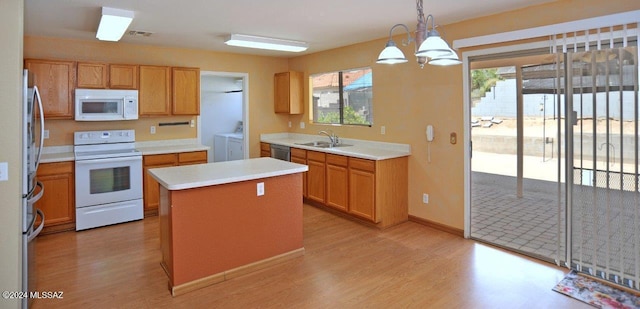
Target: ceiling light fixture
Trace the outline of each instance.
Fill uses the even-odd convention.
[[[102,7],[102,15],[96,36],[97,39],[105,41],[119,41],[129,26],[134,16],[134,12],[126,10],[112,8],[106,7]]]
[[[383,64],[389,64],[404,63],[408,61],[402,52],[397,46],[393,40],[392,35],[394,29],[398,27],[404,28],[407,33],[407,40],[402,40],[402,45],[407,46],[410,42],[415,42],[416,46],[415,56],[417,57],[417,61],[422,69],[427,62],[433,65],[453,65],[461,63],[456,53],[440,36],[436,28],[433,15],[429,15],[425,18],[423,11],[423,0],[416,0],[417,18],[418,22],[415,34],[415,38],[412,38],[408,27],[404,24],[397,24],[392,27],[389,33],[389,39],[385,47],[379,56],[376,62]],[[431,21],[431,30],[428,29],[429,18]]]
[[[299,52],[304,51],[308,48],[308,44],[306,42],[287,40],[263,37],[238,34],[231,34],[225,39],[225,44],[233,46],[262,49],[283,51],[292,52]]]

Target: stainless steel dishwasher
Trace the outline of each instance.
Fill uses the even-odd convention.
[[[271,144],[270,147],[271,153],[271,157],[277,159],[283,160],[286,161],[290,161],[290,147],[286,146]]]

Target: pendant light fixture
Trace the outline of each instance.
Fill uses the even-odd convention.
[[[403,40],[402,45],[406,46],[413,41],[416,45],[416,50],[415,54],[418,63],[422,69],[425,63],[436,65],[452,65],[461,63],[456,52],[442,39],[436,28],[433,15],[429,15],[425,18],[423,11],[423,0],[416,0],[417,18],[418,22],[415,34],[415,38],[412,38],[408,27],[403,24],[397,24],[392,27],[389,33],[389,39],[384,49],[379,55],[376,63],[388,64],[403,63],[408,61],[402,52],[397,46],[393,40],[392,35],[393,30],[398,27],[404,28],[407,33],[407,41]],[[428,30],[428,23],[431,19],[431,28]]]

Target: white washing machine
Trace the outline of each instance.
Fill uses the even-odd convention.
[[[244,159],[244,154],[243,149],[244,145],[243,134],[241,133],[220,133],[214,135],[214,162],[218,162],[234,160]]]

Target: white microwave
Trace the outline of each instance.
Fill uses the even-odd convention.
[[[138,90],[95,89],[75,89],[75,121],[107,121],[130,120],[138,119]]]

